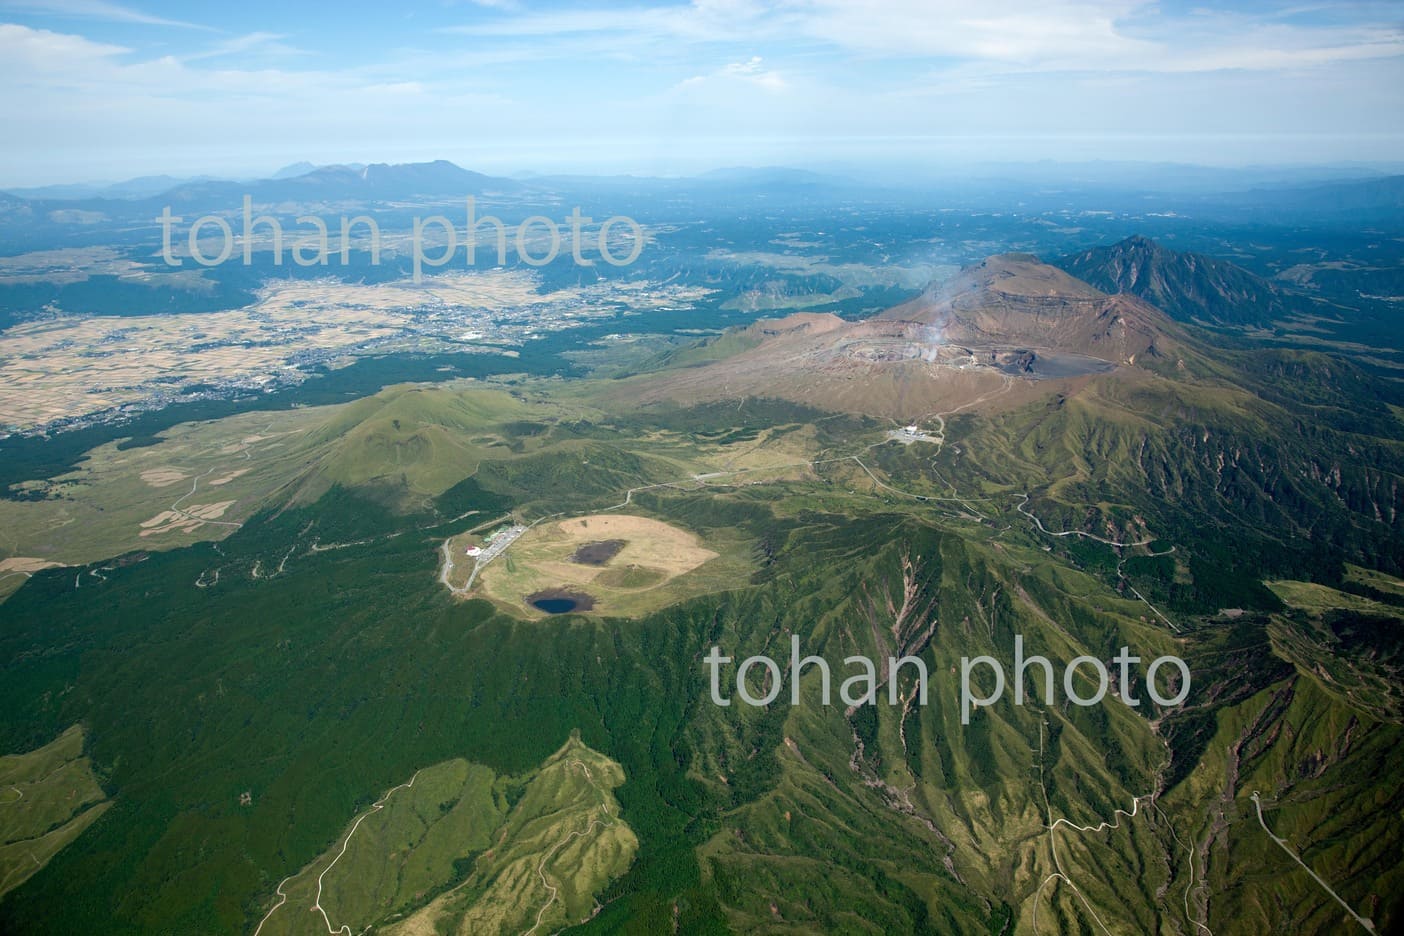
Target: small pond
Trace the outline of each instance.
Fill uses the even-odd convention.
[[[562,614],[577,611],[588,611],[594,607],[594,598],[586,593],[568,591],[562,588],[551,588],[526,596],[526,602],[533,607],[548,614]]]
[[[614,539],[588,543],[580,546],[575,551],[569,558],[573,563],[596,566],[602,566],[620,552],[626,544],[625,540]]]

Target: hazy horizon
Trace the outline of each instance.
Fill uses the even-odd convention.
[[[984,162],[1112,160],[1226,166],[1397,163],[1404,150],[1404,114],[1395,89],[1404,85],[1404,36],[1393,4],[1369,2],[1317,7],[1245,0],[1211,11],[1188,4],[1106,0],[897,3],[875,8],[816,0],[774,6],[737,0],[641,4],[625,9],[574,3],[533,5],[497,0],[410,10],[362,10],[354,23],[310,9],[258,2],[195,10],[166,1],[126,5],[105,0],[5,0],[0,3],[0,70],[12,92],[0,105],[9,140],[0,161],[0,185],[18,187],[161,174],[265,175],[290,162],[405,162],[444,158],[482,172],[685,174],[730,165],[967,167]]]
[[[586,177],[693,178],[727,170],[776,170],[806,172],[883,187],[927,187],[944,179],[953,183],[997,180],[1042,184],[1078,179],[1078,173],[1103,170],[1097,181],[1107,184],[1151,183],[1170,191],[1184,187],[1184,180],[1166,173],[1185,173],[1212,190],[1217,182],[1230,192],[1236,184],[1253,186],[1279,179],[1284,183],[1404,174],[1404,161],[1378,160],[1221,164],[1164,160],[1116,160],[1070,159],[955,161],[922,165],[898,162],[817,161],[809,163],[737,159],[695,160],[666,167],[642,167],[625,164],[561,165],[483,161],[473,162],[427,153],[384,158],[372,154],[314,160],[291,155],[282,162],[248,166],[154,165],[138,171],[100,176],[73,176],[51,173],[24,179],[0,178],[0,191],[21,193],[38,189],[112,186],[143,179],[170,177],[174,182],[199,178],[250,182],[270,179],[304,163],[312,167],[309,171],[337,166],[400,165],[448,161],[464,169],[498,177],[525,180],[554,177]]]

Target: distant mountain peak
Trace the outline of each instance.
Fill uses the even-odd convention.
[[[269,177],[276,180],[293,178],[305,175],[315,171],[319,168],[310,162],[302,161],[285,166]]]
[[[1111,246],[1096,247],[1058,261],[1059,267],[1106,292],[1131,294],[1150,303],[1178,320],[1224,325],[1263,325],[1288,315],[1292,306],[1282,290],[1269,281],[1233,263],[1200,254],[1175,251],[1137,233]]]
[[[177,201],[236,202],[246,193],[257,202],[316,200],[396,200],[423,197],[459,197],[494,192],[513,192],[523,189],[522,183],[510,179],[494,177],[464,169],[445,159],[430,162],[395,164],[384,163],[317,166],[304,173],[246,183],[223,182],[185,186],[170,193],[169,197]],[[278,174],[290,172],[306,164],[293,164]]]

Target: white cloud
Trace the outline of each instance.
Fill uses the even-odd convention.
[[[220,41],[205,49],[180,56],[181,61],[190,62],[233,55],[240,56],[284,56],[307,55],[305,51],[282,42],[288,37],[283,34],[263,32],[253,32]]]
[[[675,44],[721,44],[824,48],[862,57],[980,63],[1023,70],[1177,72],[1236,68],[1266,70],[1404,54],[1404,34],[1396,23],[1365,23],[1356,27],[1289,25],[1282,20],[1304,13],[1304,8],[1270,10],[1256,15],[1201,9],[1176,17],[1165,14],[1153,0],[794,0],[774,6],[749,0],[697,0],[685,6],[574,9],[549,12],[511,12],[446,31],[496,40],[529,40],[543,59],[598,44],[604,36],[617,49],[645,49],[664,57]]]
[[[106,0],[8,0],[1,5],[5,9],[86,19],[133,24],[200,29],[210,29],[199,24],[156,16]]]
[[[788,14],[748,0],[696,0],[687,6],[590,7],[500,16],[493,20],[446,28],[445,32],[481,37],[512,38],[567,38],[606,34],[626,42],[650,42],[661,39],[689,42],[739,42],[751,38],[778,38],[784,34],[779,30],[790,18]]]
[[[84,37],[0,23],[0,74],[9,73],[16,79],[22,79],[26,73],[38,74],[111,67],[112,60],[131,51],[124,47],[90,41]]]
[[[1338,141],[1350,134],[1400,134],[1404,125],[1394,88],[1404,85],[1404,38],[1378,7],[1237,13],[1209,10],[1174,16],[1139,0],[789,0],[697,0],[686,5],[567,9],[550,15],[519,8],[473,10],[474,24],[455,29],[391,33],[368,50],[299,52],[297,36],[261,31],[196,37],[171,55],[169,41],[147,44],[124,28],[120,44],[55,30],[0,23],[0,126],[6,127],[0,181],[16,185],[15,173],[57,172],[60,160],[85,160],[101,168],[81,174],[111,178],[108,160],[126,159],[133,172],[216,166],[211,154],[266,152],[272,167],[299,159],[338,161],[498,153],[498,169],[524,167],[523,152],[550,151],[564,164],[611,145],[628,155],[658,153],[660,162],[698,141],[770,140],[767,151],[816,152],[805,140],[849,141],[1055,134],[1093,139],[1118,134],[1311,134]],[[29,0],[29,8],[93,10],[92,0]],[[143,13],[101,2],[110,17]],[[1291,155],[1263,144],[1263,161]]]
[[[806,27],[810,35],[852,50],[910,57],[947,57],[1057,66],[1076,57],[1095,69],[1101,59],[1123,60],[1144,52],[1153,44],[1129,36],[1117,24],[1145,4],[1123,0],[903,0],[858,0],[854,2],[816,0],[810,4]]]
[[[0,24],[0,85],[10,90],[0,97],[0,125],[6,128],[7,145],[0,155],[0,175],[10,185],[53,172],[60,178],[101,177],[180,169],[204,170],[236,158],[247,167],[250,152],[267,152],[271,166],[297,157],[333,161],[381,159],[408,147],[421,159],[443,155],[454,138],[527,130],[541,118],[532,109],[481,86],[466,87],[457,73],[428,68],[423,77],[379,63],[333,68],[214,67],[214,61],[162,56],[143,59],[130,49],[77,36],[12,24]],[[111,168],[126,159],[127,170]]]
[[[753,56],[746,61],[729,63],[708,74],[690,77],[679,83],[678,88],[688,90],[695,90],[711,84],[722,83],[734,85],[738,84],[771,92],[784,90],[787,86],[785,79],[777,72],[763,67],[763,59],[759,56]]]

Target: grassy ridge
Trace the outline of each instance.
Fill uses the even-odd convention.
[[[50,743],[30,753],[0,757],[0,896],[20,886],[102,815],[109,803],[83,751],[84,734],[81,726],[74,725]]]
[[[733,406],[518,427],[523,449],[448,489],[426,511],[377,487],[331,488],[321,499],[258,516],[221,542],[150,555],[75,591],[70,572],[40,572],[0,608],[0,745],[27,750],[80,720],[117,799],[104,818],[0,904],[0,930],[23,932],[238,932],[262,918],[288,868],[315,868],[378,797],[425,766],[467,757],[499,777],[524,777],[548,761],[571,731],[623,770],[614,797],[638,844],[631,864],[623,841],[555,853],[562,879],[574,868],[608,869],[560,899],[571,920],[603,904],[584,932],[973,932],[1039,929],[1189,932],[1197,919],[1228,933],[1330,920],[1331,898],[1297,877],[1242,804],[1253,788],[1271,798],[1273,830],[1301,844],[1317,868],[1386,927],[1399,919],[1397,805],[1378,780],[1399,768],[1397,729],[1312,668],[1277,629],[1298,623],[1260,583],[1265,568],[1301,568],[1312,551],[1266,554],[1291,537],[1277,525],[1276,505],[1248,462],[1231,487],[1206,480],[1222,451],[1207,448],[1175,469],[1192,496],[1183,509],[1145,494],[1144,477],[1172,480],[1167,463],[1144,457],[1137,489],[1137,439],[1166,459],[1200,436],[1150,435],[1111,393],[1092,404],[986,422],[953,420],[941,454],[888,446],[863,455],[886,489],[850,460],[778,481],[770,475],[637,493],[637,509],[746,553],[748,576],[634,619],[510,620],[483,601],[452,602],[434,582],[438,543],[488,517],[558,503],[599,509],[601,497],[724,460],[767,437]],[[1198,687],[1186,711],[999,704],[961,726],[954,674],[963,655],[1009,659],[1014,635],[1057,662],[1088,652],[1104,660],[1126,643],[1146,657],[1175,651],[1190,660]],[[732,655],[787,656],[791,634],[838,669],[847,654],[917,653],[933,675],[931,704],[854,710],[817,704],[813,673],[800,688],[810,704],[719,708],[709,703],[701,656],[715,643]],[[521,818],[486,865],[451,877],[500,923],[524,900],[532,862],[558,842],[535,822],[560,797],[591,804],[567,763],[541,791],[543,808]],[[361,913],[394,913],[443,886],[448,847],[427,841],[435,864],[377,880]],[[1022,489],[1045,524],[1109,537],[1152,531],[1158,542],[1132,550],[1041,533],[1017,506]],[[1176,635],[1119,585],[1117,564],[1136,555],[1133,582],[1157,602],[1175,586]],[[812,422],[805,449],[864,447],[863,421]],[[1367,552],[1372,530],[1352,516],[1324,513],[1312,528]],[[760,404],[772,427],[805,418],[799,408]],[[1215,612],[1259,600],[1262,611],[1222,621]],[[481,787],[465,774],[458,790],[487,810]],[[453,836],[464,859],[479,845],[467,831]],[[957,485],[969,503],[917,499],[947,495]]]
[[[488,849],[478,855],[465,881],[388,931],[406,936],[421,932],[485,933],[554,932],[568,924],[589,919],[596,910],[595,895],[629,866],[639,845],[611,792],[626,779],[619,765],[572,738],[536,771],[509,784],[511,807]]]
[[[373,925],[391,933],[500,933],[525,931],[538,923],[549,932],[590,915],[594,893],[628,866],[638,845],[609,791],[624,780],[619,766],[573,738],[535,770],[521,777],[498,777],[488,768],[458,758],[419,770],[409,780],[391,789],[344,831],[334,846],[277,888],[277,899],[256,928],[263,934],[314,934],[345,925],[358,933]]]

